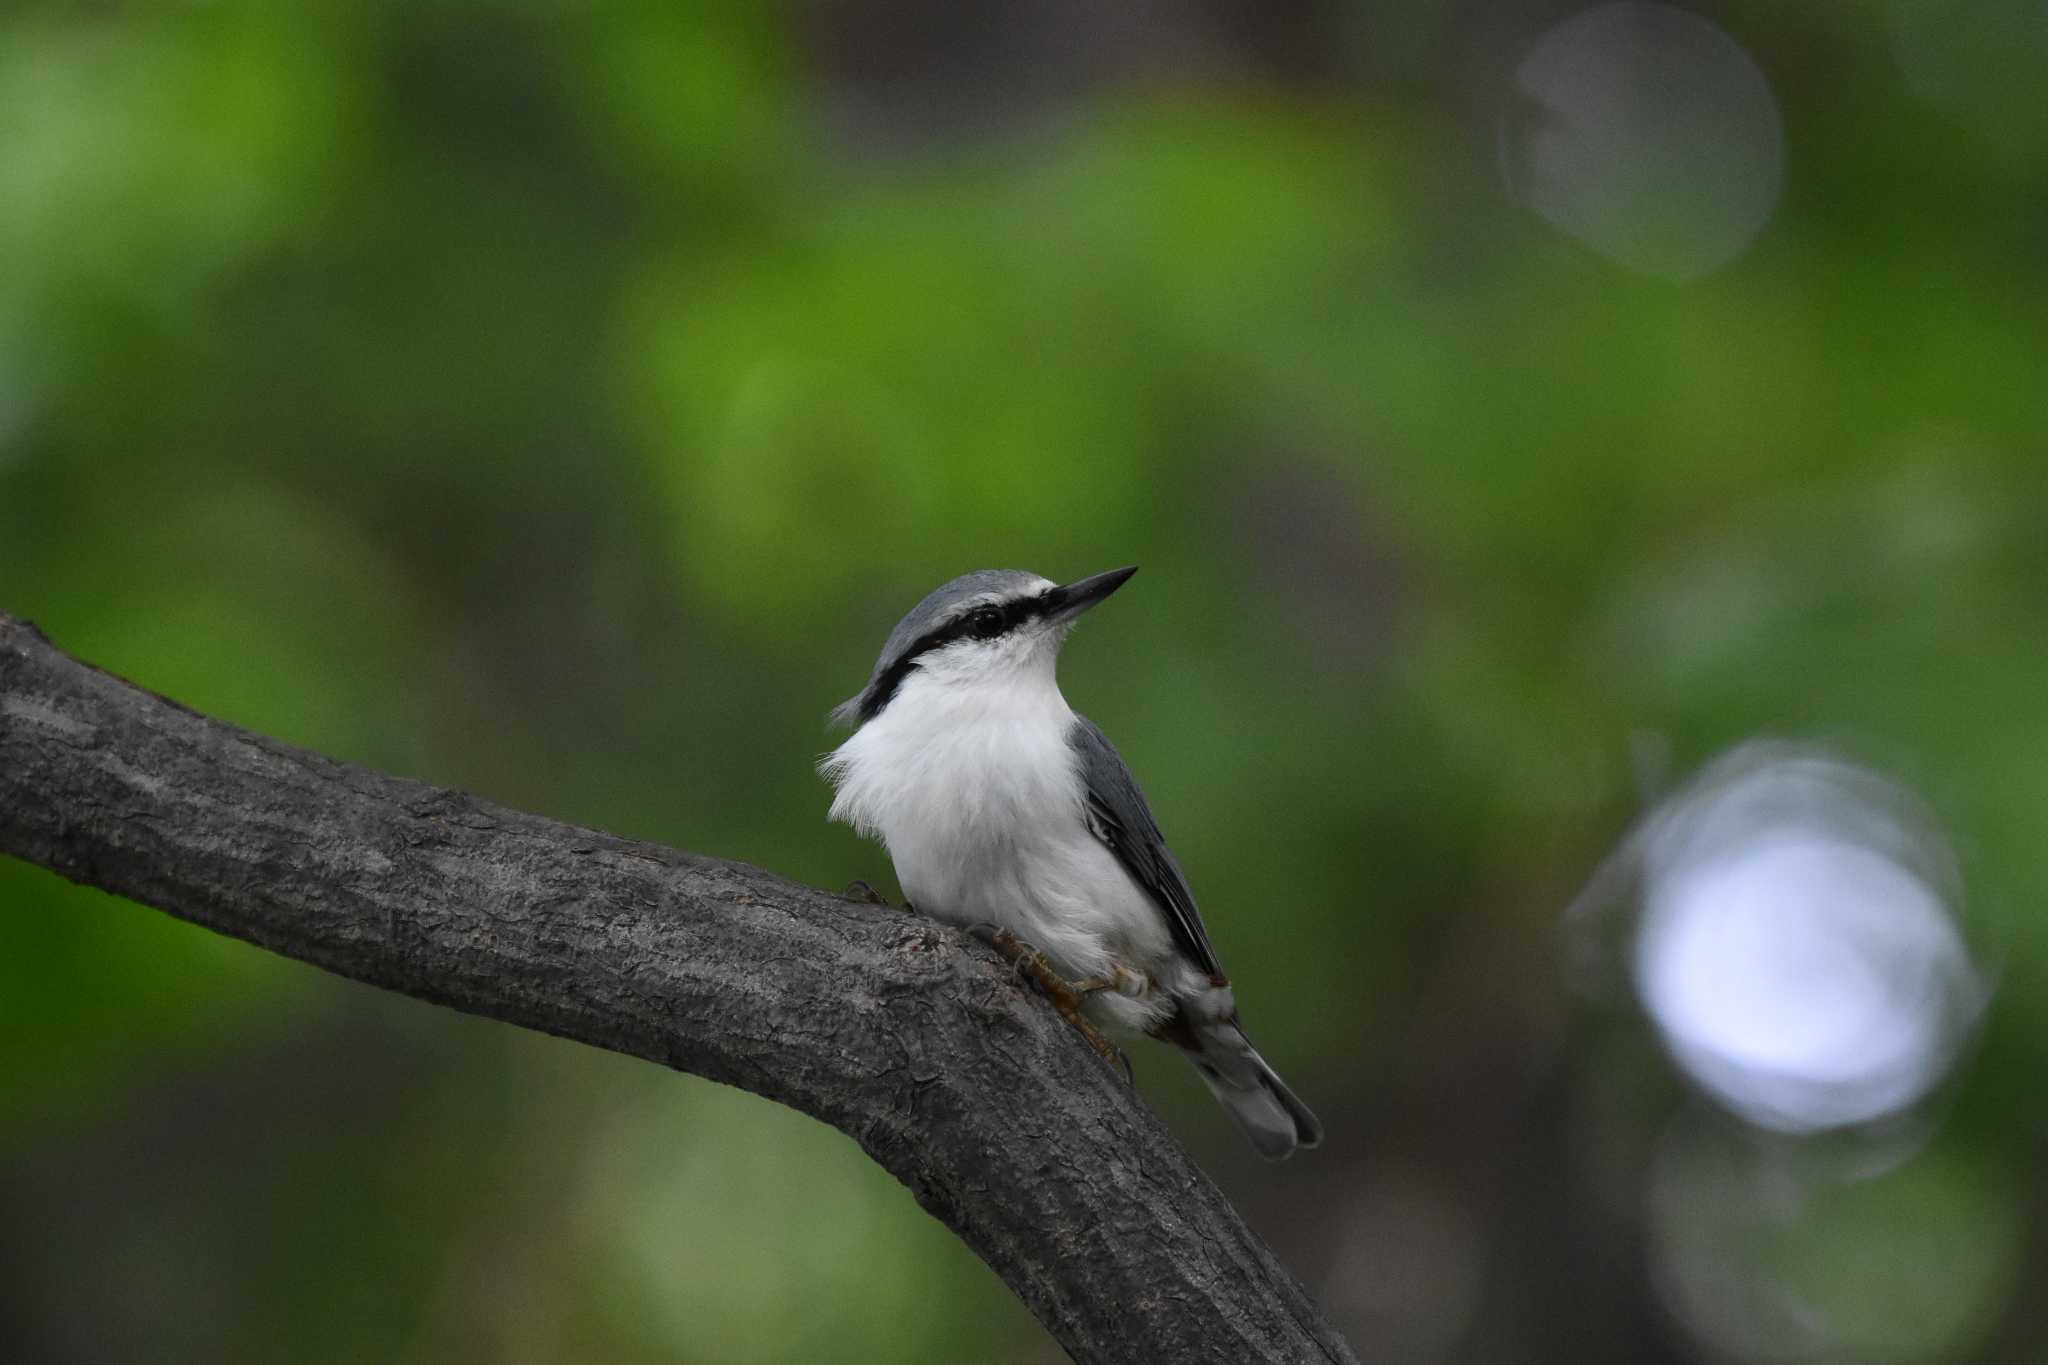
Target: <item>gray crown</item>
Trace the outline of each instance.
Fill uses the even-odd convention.
[[[969,602],[1007,599],[1025,594],[1044,581],[1040,575],[1013,569],[987,569],[963,574],[931,591],[900,620],[888,637],[867,682],[860,693],[833,710],[833,719],[844,722],[858,719],[869,700],[909,652],[931,632],[954,618]]]

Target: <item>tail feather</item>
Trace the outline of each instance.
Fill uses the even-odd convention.
[[[1203,1026],[1197,1032],[1197,1046],[1187,1050],[1212,1093],[1241,1127],[1261,1156],[1271,1160],[1284,1159],[1298,1148],[1319,1146],[1324,1132],[1319,1120],[1256,1051],[1239,1025],[1230,1021]]]

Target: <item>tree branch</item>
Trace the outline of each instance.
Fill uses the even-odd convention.
[[[1077,1361],[1250,1362],[1354,1359],[1305,1295],[1131,1089],[985,948],[937,921],[823,894],[752,867],[614,837],[325,758],[205,717],[63,655],[31,625],[0,613],[0,851],[346,977],[723,1081],[798,1109],[844,1131],[986,1261]]]

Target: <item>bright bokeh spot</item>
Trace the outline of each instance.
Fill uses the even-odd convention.
[[[1785,830],[1678,872],[1655,891],[1638,949],[1637,972],[1644,997],[1679,1060],[1698,1081],[1730,1108],[1766,1126],[1799,1130],[1873,1120],[1916,1101],[1940,1078],[1952,1049],[1944,997],[1949,984],[1969,979],[1963,944],[1941,903],[1927,885],[1894,863],[1848,841]]]
[[[1733,757],[1662,808],[1645,836],[1641,919],[1632,960],[1637,990],[1670,1051],[1691,1080],[1726,1109],[1764,1128],[1800,1134],[1872,1122],[1909,1108],[1939,1085],[1979,1012],[1984,992],[1957,920],[1946,850],[1901,791],[1848,765],[1810,755],[1766,752]]]

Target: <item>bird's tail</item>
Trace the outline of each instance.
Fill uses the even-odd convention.
[[[1213,1094],[1241,1127],[1261,1156],[1271,1160],[1284,1159],[1298,1147],[1316,1147],[1324,1136],[1319,1120],[1262,1058],[1234,1017],[1191,1027],[1193,1045],[1182,1044]]]

